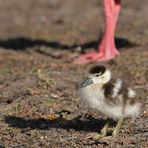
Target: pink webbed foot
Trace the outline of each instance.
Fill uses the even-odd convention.
[[[103,54],[98,52],[92,52],[82,55],[78,58],[74,60],[74,63],[77,64],[86,64],[94,61],[98,61],[96,60],[99,59],[103,57]]]
[[[96,62],[107,61],[115,58],[119,53],[117,49],[116,48],[114,40],[114,38],[112,35],[111,37],[109,36],[110,34],[105,33],[99,46],[96,52],[92,52],[82,55],[73,62],[76,64],[86,64],[92,62]]]
[[[84,55],[82,55],[78,58],[74,60],[74,63],[77,64],[85,64],[93,62],[95,62],[108,61],[115,58],[116,56],[117,54],[118,56],[118,51],[117,51],[114,53],[106,54],[102,52],[94,52],[88,53]]]

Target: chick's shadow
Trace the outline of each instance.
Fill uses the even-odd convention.
[[[77,131],[97,132],[101,131],[101,130],[104,125],[106,121],[107,120],[99,120],[92,117],[91,118],[91,119],[82,120],[78,117],[71,120],[65,120],[61,118],[54,120],[49,120],[41,118],[35,119],[25,119],[20,117],[10,116],[6,116],[4,117],[5,123],[6,123],[11,127],[13,127],[21,129],[29,128],[32,129],[46,130],[52,128],[60,129],[64,129],[68,130],[69,129],[73,129]],[[110,123],[113,124],[114,124],[114,122]]]

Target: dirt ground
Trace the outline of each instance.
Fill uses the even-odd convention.
[[[80,52],[85,52],[91,50],[95,50],[101,37],[104,27],[104,19],[102,10],[102,0],[26,0],[28,1],[20,0],[0,0],[0,148],[6,147],[15,148],[38,148],[42,147],[53,148],[75,148],[118,147],[134,147],[139,148],[148,147],[148,18],[148,1],[128,0],[121,1],[123,8],[119,20],[116,32],[116,43],[118,48],[121,53],[119,57],[112,61],[102,63],[111,69],[115,77],[123,77],[130,83],[134,84],[134,88],[137,92],[143,105],[141,115],[133,122],[129,119],[125,119],[118,137],[108,139],[104,138],[96,140],[86,138],[89,132],[99,132],[105,121],[105,117],[100,114],[88,109],[80,103],[77,94],[77,87],[87,71],[93,64],[83,65],[76,65],[72,63],[73,59],[80,55]],[[111,123],[111,130],[115,124]]]

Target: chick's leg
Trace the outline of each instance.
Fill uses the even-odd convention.
[[[102,136],[104,136],[104,138],[107,134],[108,124],[109,126],[108,121],[104,126],[101,131]]]
[[[120,117],[113,132],[112,134],[113,136],[117,136],[119,133],[120,128],[122,124],[124,117],[122,117],[124,116]]]

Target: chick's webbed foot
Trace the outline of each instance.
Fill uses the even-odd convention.
[[[87,137],[85,138],[90,139],[94,139],[95,140],[106,137],[107,134],[108,124],[107,122],[102,129],[100,134],[96,132],[87,134]]]
[[[86,136],[86,139],[91,139],[96,140],[101,138],[104,137],[103,135],[96,132],[92,133],[94,132],[90,133],[89,132]]]

